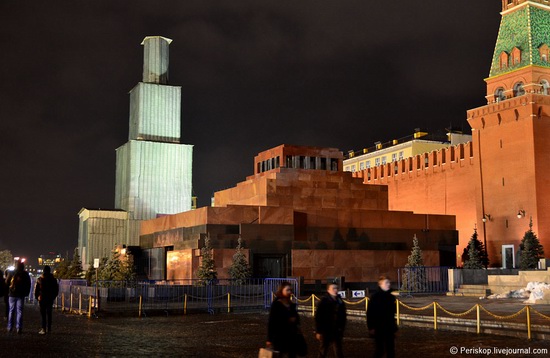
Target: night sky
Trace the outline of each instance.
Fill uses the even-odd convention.
[[[434,131],[453,125],[467,129],[466,110],[485,104],[485,79],[488,75],[500,20],[501,0],[345,1],[87,1],[31,1],[0,0],[0,248],[32,259],[47,251],[70,252],[78,245],[78,212],[82,207],[110,209],[114,206],[115,172],[115,149],[128,140],[129,91],[141,80],[143,57],[142,38],[157,34],[173,39],[170,49],[170,84],[182,86],[182,142],[194,145],[193,184],[200,206],[208,205],[213,192],[234,185],[252,173],[254,154],[282,143],[334,147],[345,151],[372,146],[376,140],[385,141],[408,135],[417,127]]]

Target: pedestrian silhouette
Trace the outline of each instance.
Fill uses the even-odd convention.
[[[279,352],[281,356],[285,356],[292,358],[299,356],[304,356],[308,353],[306,343],[300,328],[300,319],[297,311],[296,304],[291,301],[292,293],[292,285],[288,282],[283,282],[276,293],[275,298],[271,306],[268,324],[268,337],[266,345],[267,347]]]
[[[390,290],[391,284],[389,278],[382,276],[378,279],[379,290],[373,294],[369,302],[367,312],[367,323],[370,335],[374,336],[376,347],[374,357],[382,357],[385,353],[387,358],[391,358],[395,357],[395,345],[394,343],[395,335],[398,329],[395,318],[396,308],[396,299]]]
[[[346,306],[342,299],[338,293],[339,288],[336,283],[329,283],[327,286],[327,292],[322,298],[318,306],[315,316],[316,330],[315,329],[316,338],[320,343],[318,358],[327,357],[331,347],[335,357],[340,358],[344,357],[343,352],[342,341],[347,317]]]
[[[9,333],[13,330],[14,322],[18,334],[22,334],[23,324],[24,298],[29,295],[31,288],[31,282],[29,274],[25,270],[23,262],[19,261],[15,272],[8,278],[9,292],[9,311],[7,328]]]
[[[53,303],[58,294],[59,288],[58,283],[54,276],[51,274],[51,270],[49,266],[44,266],[42,275],[38,279],[36,283],[34,295],[39,302],[41,318],[41,327],[39,334],[51,333],[52,323],[52,309]]]

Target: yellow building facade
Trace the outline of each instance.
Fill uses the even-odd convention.
[[[411,157],[420,154],[427,153],[451,146],[467,142],[471,140],[471,135],[467,135],[460,133],[454,133],[450,132],[445,135],[431,135],[425,132],[416,132],[413,135],[383,143],[379,142],[375,143],[375,146],[358,151],[350,151],[348,152],[343,164],[344,171],[354,172],[382,165]]]

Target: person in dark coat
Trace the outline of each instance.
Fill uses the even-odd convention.
[[[51,333],[52,321],[52,309],[53,303],[58,294],[59,288],[57,280],[51,273],[51,270],[49,266],[44,266],[42,276],[39,277],[36,283],[34,295],[39,302],[41,317],[41,321],[42,327],[38,334],[46,334],[46,332]]]
[[[13,330],[14,320],[18,335],[22,333],[23,321],[24,298],[29,295],[31,288],[31,280],[27,271],[25,271],[24,264],[22,261],[18,262],[16,270],[8,280],[9,290],[9,312],[7,328],[10,333]]]
[[[395,317],[396,309],[396,299],[390,290],[391,285],[390,281],[387,277],[381,276],[378,281],[379,290],[373,294],[368,304],[367,315],[367,324],[370,334],[374,337],[376,345],[375,357],[382,357],[386,352],[386,357],[391,358],[395,357],[395,346],[394,342],[396,333],[398,329]]]
[[[9,270],[5,270],[5,271],[0,274],[2,274],[2,278],[0,280],[0,294],[3,298],[5,306],[5,316],[4,320],[6,320],[7,321],[9,313],[9,287],[7,283],[7,280],[9,276]]]
[[[271,306],[268,324],[268,336],[266,346],[276,351],[280,352],[281,356],[285,355],[290,358],[294,358],[298,355],[305,355],[305,342],[300,330],[300,318],[298,314],[296,304],[291,301],[292,292],[292,288],[291,284],[287,282],[283,282],[276,293],[276,297]]]
[[[347,317],[346,306],[338,292],[339,286],[335,283],[329,283],[327,286],[327,293],[322,297],[315,314],[316,331],[315,329],[316,338],[320,343],[319,352],[318,357],[326,357],[331,347],[335,356],[339,358],[343,357],[342,341]]]

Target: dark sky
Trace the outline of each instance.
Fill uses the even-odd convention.
[[[182,86],[182,142],[194,145],[193,188],[201,206],[208,204],[214,191],[233,186],[252,173],[254,154],[282,143],[337,147],[344,151],[372,146],[375,141],[385,141],[411,134],[416,127],[438,130],[451,124],[468,128],[465,111],[484,104],[485,84],[500,22],[500,0],[346,1],[188,1],[31,1],[0,0],[0,249],[11,249],[14,254],[33,258],[50,250],[64,253],[78,245],[78,211],[83,207],[108,209],[114,207],[115,149],[127,141],[129,99],[127,93],[141,78],[143,49],[140,43],[147,35],[162,35],[174,40],[170,48],[170,83]]]

